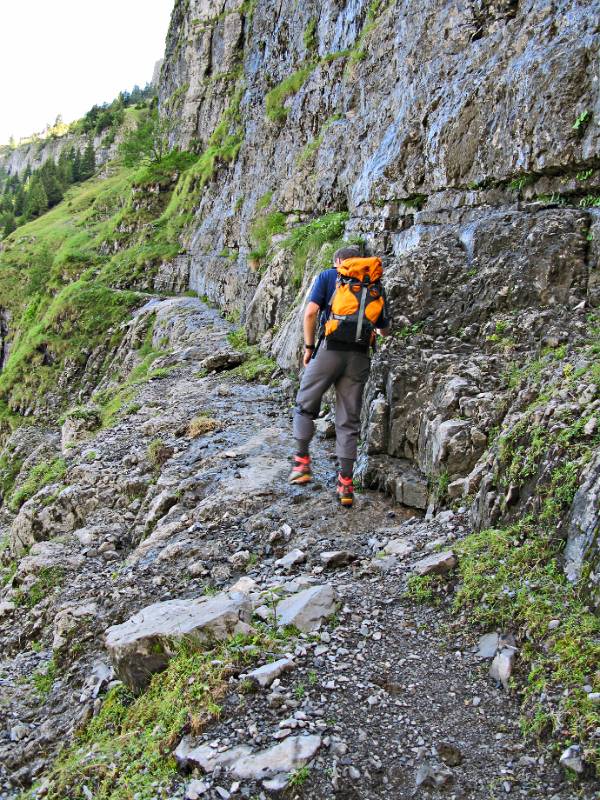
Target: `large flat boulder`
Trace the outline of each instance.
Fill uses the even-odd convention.
[[[306,633],[318,628],[323,621],[334,613],[336,609],[336,596],[333,587],[328,584],[322,584],[304,590],[290,596],[280,602],[277,606],[277,621],[280,626],[293,625],[301,631]]]
[[[248,595],[241,593],[221,593],[211,598],[186,600],[170,600],[153,604],[143,609],[125,622],[108,628],[105,635],[105,643],[112,663],[119,678],[136,693],[148,684],[153,673],[164,669],[182,641],[187,640],[200,647],[225,639],[235,633],[247,631],[252,611]]]
[[[184,737],[174,754],[179,764],[188,768],[193,767],[199,768],[208,773],[212,772],[217,768],[228,769],[234,777],[243,780],[262,780],[283,773],[290,773],[310,760],[317,752],[321,745],[321,735],[291,736],[282,742],[265,750],[253,752],[250,747],[242,745],[220,752],[209,745],[202,745],[192,749]]]

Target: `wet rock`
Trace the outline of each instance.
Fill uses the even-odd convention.
[[[82,628],[90,623],[98,614],[98,605],[94,602],[87,602],[83,603],[75,603],[62,607],[57,613],[54,622],[53,650],[58,650],[65,646],[75,633],[79,642],[82,638]]]
[[[447,742],[441,742],[436,745],[437,754],[443,762],[449,766],[454,767],[462,764],[463,756],[460,749],[456,746]]]
[[[318,628],[323,621],[334,613],[336,608],[336,596],[333,587],[327,583],[306,589],[283,600],[277,605],[277,621],[280,626],[293,625],[303,632],[307,633]]]
[[[414,545],[404,540],[398,539],[393,539],[384,546],[383,550],[386,554],[395,556],[401,559],[410,554],[414,549]]]
[[[105,635],[105,644],[117,675],[134,691],[139,691],[147,685],[152,674],[163,669],[173,655],[178,642],[185,638],[201,647],[215,640],[222,640],[234,633],[247,631],[252,609],[247,595],[240,593],[223,593],[210,598],[199,600],[169,600],[148,606],[124,623],[108,628]]]
[[[232,369],[243,363],[247,357],[244,353],[227,351],[216,353],[202,360],[199,365],[200,369],[204,369],[208,372],[219,372]]]
[[[497,633],[493,632],[484,635],[480,637],[478,644],[477,657],[484,659],[493,658],[496,654],[498,647],[499,637]]]
[[[185,800],[197,800],[209,791],[209,785],[203,781],[194,778],[187,786],[184,794]]]
[[[413,570],[418,575],[438,574],[443,575],[451,571],[457,565],[457,559],[455,555],[452,551],[445,551],[433,554],[419,561],[414,565]]]
[[[586,565],[590,567],[589,588],[596,601],[600,603],[600,525],[598,511],[600,504],[600,453],[597,453],[591,463],[586,469],[580,479],[580,484],[573,500],[568,525],[567,541],[564,552],[564,569],[569,580],[573,582],[579,581]]]

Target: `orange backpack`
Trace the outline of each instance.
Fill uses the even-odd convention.
[[[375,324],[384,309],[385,303],[381,281],[382,271],[381,259],[377,257],[360,258],[354,257],[343,260],[338,269],[336,289],[329,303],[330,311],[325,325],[324,334],[326,339],[348,343],[354,343],[367,346],[375,340]]]

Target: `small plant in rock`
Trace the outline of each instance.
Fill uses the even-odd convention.
[[[158,469],[166,463],[170,459],[173,454],[173,449],[164,443],[161,439],[158,438],[151,441],[148,446],[147,451],[148,459],[154,468]]]
[[[64,570],[60,567],[45,567],[39,570],[36,582],[25,592],[18,588],[14,599],[17,606],[24,606],[31,609],[43,600],[57,587],[61,585],[64,577]]]
[[[290,787],[297,788],[301,787],[307,780],[310,774],[310,770],[307,764],[303,766],[298,768],[290,775],[288,784]]]
[[[187,429],[187,434],[188,438],[196,438],[200,436],[214,431],[220,429],[220,424],[218,420],[204,415],[198,415],[191,420]]]
[[[298,683],[294,688],[293,692],[297,700],[300,700],[304,698],[306,691],[304,683]]]
[[[308,676],[309,685],[313,686],[317,684],[318,678],[317,674],[315,670],[310,670]]]
[[[256,693],[257,689],[257,684],[251,678],[245,678],[239,685],[239,689],[240,693],[245,694],[251,694]]]
[[[576,119],[572,127],[573,130],[582,135],[591,120],[592,114],[590,110],[586,109],[579,114]]]
[[[36,671],[33,675],[33,682],[36,690],[41,699],[44,701],[51,691],[57,676],[57,666],[55,661],[52,658],[47,664],[45,669]]]
[[[408,599],[420,604],[428,604],[435,605],[439,604],[439,596],[437,591],[443,583],[442,579],[438,576],[428,575],[423,576],[415,575],[411,575],[407,581],[404,596]]]

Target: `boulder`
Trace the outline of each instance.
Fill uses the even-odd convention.
[[[295,665],[292,659],[286,657],[259,667],[240,677],[248,679],[252,681],[262,688],[270,686],[273,681],[283,673],[292,669]]]
[[[455,555],[452,551],[443,551],[431,555],[417,562],[414,566],[413,571],[417,574],[423,576],[429,574],[445,574],[452,570],[457,565],[457,559]]]
[[[305,736],[290,736],[282,742],[263,751],[253,752],[250,747],[243,745],[220,752],[208,745],[191,748],[186,737],[181,741],[174,754],[176,759],[181,766],[188,768],[199,768],[208,774],[217,768],[228,769],[233,776],[241,780],[252,780],[256,781],[270,778],[281,773],[289,773],[303,765],[315,755],[321,746],[321,736],[313,734]]]
[[[311,587],[290,596],[281,601],[277,606],[277,621],[280,626],[293,625],[303,632],[309,632],[318,628],[323,621],[335,612],[336,604],[336,596],[333,587],[328,584],[324,584]]]
[[[220,641],[235,633],[247,631],[251,613],[251,607],[247,595],[240,593],[222,593],[210,598],[195,600],[171,600],[153,604],[143,609],[125,622],[108,628],[105,635],[105,643],[112,663],[119,678],[136,693],[146,687],[152,674],[165,668],[175,652],[177,644],[185,639],[199,646],[205,646],[216,640]]]
[[[596,603],[600,602],[600,454],[598,452],[582,476],[579,488],[573,500],[568,525],[567,541],[564,552],[564,569],[568,579],[576,583],[582,576],[586,564],[590,565],[591,569],[588,588]]]

